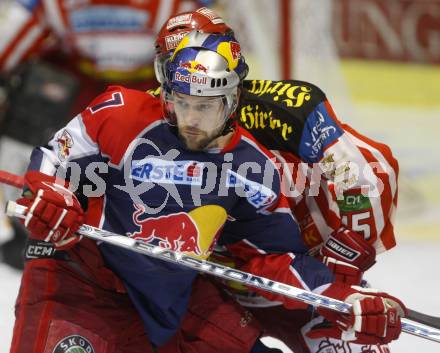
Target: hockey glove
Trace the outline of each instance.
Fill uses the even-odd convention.
[[[342,227],[332,233],[320,249],[318,256],[323,263],[334,273],[336,281],[350,285],[360,285],[364,271],[371,267],[375,262],[376,252],[375,248],[368,243],[361,235],[348,229]]]
[[[29,207],[23,223],[30,233],[30,237],[36,239],[54,243],[56,249],[63,250],[71,247],[81,240],[80,236],[75,235],[75,233],[84,221],[84,212],[78,200],[74,194],[58,181],[56,184],[56,178],[36,171],[30,171],[25,174],[26,196],[17,200],[17,203]]]
[[[350,315],[337,313],[327,309],[319,308],[317,310],[326,320],[322,323],[314,327],[306,335],[311,338],[330,337],[360,344],[386,344],[398,338],[401,332],[401,322],[400,318],[407,316],[407,310],[404,304],[398,299],[386,293],[373,289],[368,289],[354,286],[350,287],[339,284],[334,284],[321,294],[352,304],[352,312]]]
[[[320,260],[330,269],[330,271],[334,274],[336,282],[343,283],[347,285],[360,285],[363,277],[363,272],[359,268],[355,266],[345,262],[339,261],[331,257],[324,257]]]

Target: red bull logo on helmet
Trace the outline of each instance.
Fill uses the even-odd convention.
[[[208,84],[207,83],[207,78],[206,76],[202,77],[192,74],[189,74],[185,75],[178,72],[176,72],[174,77],[175,81],[193,84],[204,85]]]
[[[183,212],[152,218],[145,212],[144,206],[135,204],[135,211],[132,216],[133,223],[140,229],[131,233],[126,233],[129,237],[150,243],[175,251],[189,253],[197,256],[204,255],[200,243],[200,233],[198,228],[188,213]]]
[[[208,69],[202,64],[196,61],[188,61],[186,62],[180,63],[179,66],[180,67],[185,69],[192,73],[196,72],[200,72],[206,74],[208,73]]]

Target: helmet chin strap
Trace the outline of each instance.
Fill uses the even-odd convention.
[[[223,136],[224,136],[233,131],[235,130],[234,125],[236,113],[236,110],[238,106],[238,102],[239,94],[237,96],[237,101],[233,103],[233,105],[231,108],[231,113],[227,112],[228,116],[225,118],[225,122],[223,128],[213,139]]]
[[[233,131],[234,131],[234,126],[233,124],[235,120],[235,116],[233,115],[227,119],[224,125],[224,128],[219,133],[216,137],[224,136]]]
[[[228,134],[229,133],[234,130],[234,128],[233,124],[235,121],[236,114],[236,110],[237,110],[241,92],[241,87],[240,85],[237,89],[235,100],[232,104],[230,111],[230,112],[227,113],[228,115],[225,120],[225,122],[223,130],[221,131],[217,137],[223,136]],[[226,106],[227,106],[227,102],[226,100],[225,105]],[[227,100],[227,98],[226,97],[223,99]]]

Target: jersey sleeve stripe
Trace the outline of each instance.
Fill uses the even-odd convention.
[[[397,160],[393,157],[390,149],[386,145],[378,143],[361,135],[349,127],[347,125],[346,129],[347,133],[351,136],[358,146],[363,147],[371,151],[375,158],[380,162],[384,163],[387,167],[387,171],[390,176],[390,183],[392,195],[396,193],[397,187],[397,178],[399,170],[398,164]]]
[[[359,173],[359,177],[355,184],[346,189],[347,190],[355,188],[360,188],[365,185],[368,185],[371,189],[369,190],[379,190],[378,187],[380,177],[374,172],[369,163],[370,162],[374,162],[377,160],[368,161],[362,153],[357,145],[360,141],[350,134],[346,132],[345,134],[341,136],[338,144],[333,146],[334,148],[338,147],[338,150],[329,148],[328,153],[346,153],[343,151],[351,151],[350,155],[345,157],[344,159],[349,161],[355,163]],[[382,211],[381,195],[369,197],[372,205],[372,209],[376,226],[376,234],[380,234],[385,226],[383,210]],[[365,174],[366,170],[368,173],[368,178]]]
[[[340,227],[341,223],[340,211],[336,199],[336,195],[334,191],[330,190],[331,185],[326,182],[326,180],[321,180],[320,190],[319,191],[322,197],[317,197],[317,203],[322,211],[328,210],[328,220],[327,222],[332,229],[336,229]]]
[[[26,57],[39,46],[41,42],[46,35],[46,29],[42,24],[38,22],[35,15],[26,21],[22,18],[22,23],[15,23],[13,27],[22,26],[21,30],[15,31],[16,35],[13,39],[11,36],[10,40],[2,40],[3,43],[6,43],[6,46],[2,48],[0,43],[0,52],[4,53],[0,57],[0,69],[8,71],[16,67],[18,63]]]
[[[54,28],[58,35],[63,36],[67,31],[65,23],[65,19],[60,4],[60,0],[43,0],[46,13],[47,13],[46,18],[50,21],[50,25]]]
[[[391,222],[393,215],[392,211],[395,207],[393,200],[393,196],[391,190],[388,186],[390,184],[389,179],[388,173],[375,172],[377,177],[381,179],[384,186],[384,189],[381,194],[380,197],[383,213],[384,211],[384,219],[385,223],[383,229],[378,235],[380,241],[375,246],[377,251],[381,252],[386,249],[389,249],[395,246],[394,231],[393,226]],[[370,150],[362,149],[362,153],[367,155],[371,153]],[[397,189],[394,195],[394,199],[397,199]],[[366,157],[369,159],[373,159],[372,155],[371,157]]]
[[[386,173],[374,173],[382,180],[384,187],[382,194],[380,195],[381,207],[388,217],[382,216],[382,223],[387,222],[378,229],[378,235],[381,240],[382,246],[378,246],[379,242],[375,247],[378,252],[388,249],[395,245],[394,233],[392,223],[392,218],[394,214],[392,210],[395,206],[397,202],[397,183],[398,167],[397,162],[391,155],[391,162],[396,166],[392,166],[383,154],[378,150],[365,142],[350,134],[358,146],[362,147],[364,153],[370,155],[369,159],[373,159],[385,166],[386,170]],[[372,211],[375,211],[374,206]]]
[[[392,166],[385,156],[377,149],[363,141],[354,135],[349,132],[349,136],[356,142],[357,146],[364,148],[364,150],[368,151],[375,160],[376,161],[382,163],[386,168],[386,174],[389,175],[388,182],[389,180],[390,190],[392,195],[395,195],[397,191],[397,178],[398,168],[396,171],[396,166]],[[393,160],[397,166],[397,161]],[[383,174],[385,173],[380,173]]]

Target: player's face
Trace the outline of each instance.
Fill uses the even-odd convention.
[[[189,150],[198,151],[205,149],[218,135],[223,128],[225,122],[224,115],[224,105],[222,97],[205,97],[191,96],[178,93],[173,93],[174,108],[177,120],[178,134]]]

